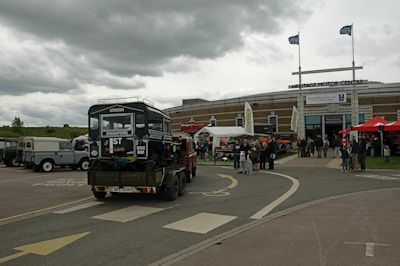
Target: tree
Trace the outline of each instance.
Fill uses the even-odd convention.
[[[11,125],[12,126],[10,127],[19,128],[23,127],[24,123],[19,117],[15,117]]]

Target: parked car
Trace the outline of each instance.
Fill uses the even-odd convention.
[[[0,147],[0,154],[1,152],[0,160],[2,160],[6,166],[11,167],[16,167],[20,165],[20,164],[21,163],[16,160],[17,149],[17,145],[18,139],[16,138],[5,138],[0,141],[1,142]]]
[[[79,168],[86,171],[89,166],[89,157],[87,151],[78,151],[74,149],[70,141],[58,138],[48,137],[26,137],[24,141],[23,159],[24,167],[28,168],[32,167],[36,171],[40,171],[49,172],[53,170],[55,166],[68,166],[75,170]]]

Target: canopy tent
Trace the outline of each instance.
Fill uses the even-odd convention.
[[[239,126],[235,127],[231,127],[227,126],[228,127],[204,127],[194,134],[194,139],[196,143],[199,139],[199,136],[203,133],[208,133],[212,138],[213,136],[213,144],[212,142],[213,149],[218,146],[220,146],[221,137],[222,138],[226,138],[235,137],[243,135],[247,135],[244,128]]]
[[[375,117],[368,121],[363,124],[352,127],[354,128],[352,129],[360,132],[375,132],[379,131],[379,127],[389,123],[389,122],[382,118],[378,116],[375,116]]]
[[[384,125],[384,131],[400,131],[400,120],[395,122],[389,123]]]

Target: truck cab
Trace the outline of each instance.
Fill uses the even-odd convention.
[[[2,142],[3,142],[2,146],[4,146],[0,151],[2,159],[5,165],[9,167],[16,167],[20,165],[16,158],[17,154],[17,145],[18,139],[16,138],[4,138]]]
[[[196,174],[197,164],[197,152],[196,154],[193,138],[189,134],[181,132],[173,132],[173,138],[174,142],[178,144],[177,146],[179,162],[185,169],[186,179],[187,183],[190,183],[192,179]]]

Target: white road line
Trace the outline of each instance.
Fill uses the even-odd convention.
[[[99,215],[93,217],[91,218],[110,221],[121,222],[128,222],[139,218],[144,217],[157,212],[163,211],[165,209],[159,208],[148,207],[136,206],[133,206],[129,207]]]
[[[63,210],[52,212],[58,214],[63,214],[76,211],[79,210],[88,208],[102,204],[104,204],[104,202],[91,202],[87,203],[74,206]]]
[[[266,215],[283,202],[296,192],[300,184],[299,184],[298,180],[287,175],[281,174],[280,173],[268,172],[269,175],[270,174],[281,176],[288,179],[292,181],[292,183],[293,183],[291,187],[287,192],[277,199],[259,211],[249,218],[256,219],[260,219]],[[267,172],[263,172],[266,173],[268,173]]]
[[[200,213],[193,216],[173,223],[163,226],[165,228],[182,231],[196,233],[205,234],[237,218],[236,216],[232,216],[222,215],[207,213]]]

